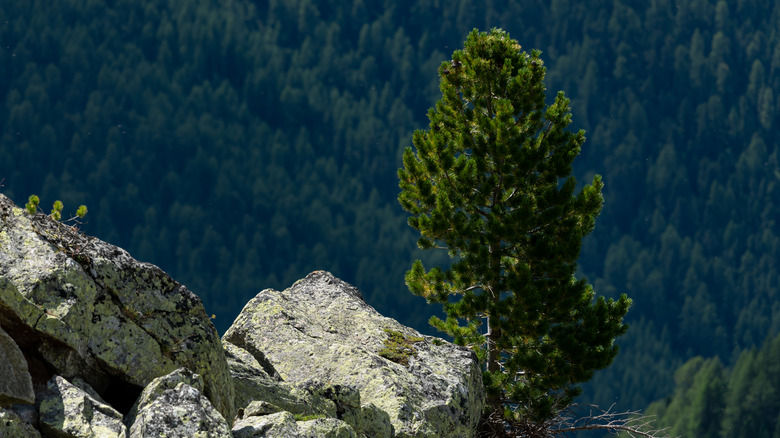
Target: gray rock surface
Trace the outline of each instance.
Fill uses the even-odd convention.
[[[59,376],[54,376],[49,382],[47,389],[41,395],[40,414],[39,423],[46,437],[81,437],[85,438],[100,437],[110,438],[114,437],[125,438],[127,430],[123,422],[122,414],[108,404],[91,388],[83,380],[76,378],[72,383]]]
[[[182,368],[165,376],[155,379],[146,387],[128,415],[126,421],[129,426],[128,438],[176,437],[223,438],[231,437],[230,427],[226,421],[202,393],[204,385],[200,376]]]
[[[283,382],[271,364],[266,361],[261,352],[256,352],[258,359],[247,351],[223,340],[223,347],[225,351],[229,370],[232,377],[236,395],[234,403],[237,409],[246,408],[252,401],[263,401],[271,412],[288,411],[294,414],[312,414],[316,411],[295,388]]]
[[[250,416],[235,422],[232,429],[232,434],[234,438],[267,438],[298,437],[298,428],[294,415],[288,412],[284,411],[267,415],[257,416]]]
[[[18,346],[12,338],[0,327],[0,407],[18,403],[25,403],[32,404],[35,400],[35,396],[32,385],[32,380],[28,370],[27,362]]]
[[[228,342],[223,341],[236,391],[236,404],[239,408],[239,418],[272,414],[285,411],[300,416],[319,416],[343,420],[358,432],[371,437],[389,437],[393,435],[393,429],[388,415],[371,404],[361,405],[359,392],[353,388],[329,384],[323,384],[315,379],[292,385],[283,381],[270,363],[268,363],[259,351],[254,351],[260,361],[247,351]]]
[[[354,438],[358,436],[352,427],[343,421],[333,418],[319,418],[299,421],[290,413],[285,411],[263,416],[250,416],[236,422],[232,430],[233,438]]]
[[[132,396],[129,406],[139,391],[155,378],[169,373],[182,366],[202,375],[205,383],[204,393],[225,417],[232,418],[234,414],[232,381],[218,335],[199,299],[156,266],[136,261],[125,250],[85,235],[42,214],[31,215],[14,205],[7,197],[0,195],[0,323],[35,365],[32,375],[34,386],[42,387],[50,377],[50,368],[65,378],[82,377],[99,393],[104,395],[111,388],[121,387]]]
[[[322,437],[323,438],[356,438],[357,436],[353,428],[343,421],[333,418],[320,418],[304,421],[300,421],[297,423],[300,436],[308,438]]]
[[[29,422],[24,419],[17,413],[9,409],[0,408],[0,438],[40,438],[41,436],[39,432]]]
[[[264,357],[288,384],[297,385],[314,380],[357,390],[363,407],[371,405],[381,413],[388,415],[397,437],[450,437],[473,436],[484,404],[484,390],[479,366],[472,351],[432,337],[425,337],[392,319],[383,317],[365,302],[357,289],[326,272],[316,271],[284,291],[264,290],[250,301],[222,339],[245,350],[262,352]],[[401,349],[389,342],[395,333],[407,343]]]

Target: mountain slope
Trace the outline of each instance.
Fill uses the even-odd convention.
[[[416,257],[415,239],[397,202],[396,169],[413,130],[426,126],[425,112],[438,98],[436,67],[459,47],[471,28],[503,27],[527,49],[541,48],[548,70],[548,90],[563,89],[572,99],[575,128],[586,128],[588,139],[574,171],[584,181],[596,172],[604,175],[606,204],[593,235],[586,240],[581,258],[582,274],[591,279],[600,295],[627,292],[635,302],[616,365],[596,376],[586,395],[604,405],[618,399],[624,408],[639,408],[673,390],[673,370],[691,356],[719,356],[726,365],[741,351],[780,331],[780,305],[777,300],[778,208],[777,96],[780,92],[780,48],[774,28],[780,9],[767,1],[738,2],[657,0],[647,4],[624,0],[529,2],[384,2],[204,0],[130,1],[8,1],[0,5],[0,170],[5,193],[22,205],[30,192],[39,194],[44,204],[60,197],[68,209],[84,202],[90,208],[88,232],[123,247],[142,259],[158,264],[199,294],[223,331],[246,300],[265,287],[284,288],[313,269],[326,269],[361,288],[368,300],[383,313],[421,329],[434,309],[405,291],[402,275]],[[446,255],[428,255],[427,264],[446,263]]]

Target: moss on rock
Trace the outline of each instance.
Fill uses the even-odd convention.
[[[381,315],[365,302],[357,289],[326,272],[316,271],[284,291],[264,290],[250,301],[222,339],[248,351],[260,351],[286,382],[295,385],[316,379],[329,385],[352,388],[359,394],[360,404],[356,419],[351,421],[356,432],[371,436],[424,437],[452,437],[473,436],[484,404],[484,393],[481,371],[472,351],[434,338],[422,336],[415,331]],[[386,427],[382,426],[385,417],[389,422]]]

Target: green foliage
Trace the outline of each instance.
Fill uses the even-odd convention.
[[[692,437],[718,437],[719,425],[724,408],[724,394],[726,390],[723,366],[718,358],[708,359],[697,357],[690,360],[675,373],[676,392],[672,398],[652,404],[645,414],[659,418],[659,423],[670,428],[669,432],[671,436]]]
[[[653,403],[647,410],[647,414],[657,416],[659,425],[669,427],[671,435],[711,438],[777,437],[780,432],[780,391],[780,336],[769,340],[759,349],[749,349],[740,354],[733,369],[725,370],[718,358],[706,359],[700,357],[692,358],[675,372],[675,391],[670,397]]]
[[[409,225],[420,232],[419,247],[446,249],[453,261],[448,271],[436,268],[427,271],[418,259],[405,277],[410,290],[432,302],[444,304],[447,320],[431,317],[431,325],[453,337],[456,343],[471,346],[486,365],[484,379],[493,411],[503,411],[504,404],[514,407],[513,421],[543,423],[566,408],[580,392],[576,384],[590,380],[594,371],[609,366],[618,352],[613,340],[627,330],[622,320],[631,302],[624,294],[618,301],[596,298],[591,285],[574,277],[582,238],[591,232],[603,204],[601,179],[597,176],[577,192],[571,165],[585,139],[583,131],[571,132],[569,102],[560,91],[551,105],[545,105],[545,69],[538,50],[528,54],[503,31],[495,29],[489,33],[470,32],[463,50],[455,51],[450,62],[443,62],[439,69],[442,98],[429,113],[429,130],[414,132],[414,147],[404,150],[403,167],[398,171],[401,206],[410,213]]]
[[[426,126],[425,111],[439,99],[437,68],[472,28],[502,27],[528,46],[544,50],[548,88],[566,90],[577,125],[588,131],[588,144],[574,164],[574,174],[591,180],[594,173],[603,175],[605,202],[597,228],[584,240],[578,266],[600,294],[616,298],[625,291],[632,297],[631,331],[619,339],[621,355],[583,387],[589,399],[607,407],[617,399],[620,409],[635,409],[674,391],[674,370],[691,357],[717,355],[730,368],[740,351],[759,345],[768,334],[780,333],[780,306],[776,305],[780,204],[776,199],[780,182],[778,120],[780,33],[776,31],[780,2],[594,0],[590,2],[519,0],[502,2],[376,1],[264,2],[242,0],[161,2],[150,0],[81,1],[9,0],[0,2],[0,166],[4,194],[22,205],[30,192],[74,206],[86,200],[101,213],[83,225],[84,231],[127,249],[134,257],[155,263],[197,293],[223,333],[248,299],[263,287],[284,288],[314,269],[326,269],[359,287],[368,301],[384,314],[425,332],[430,311],[421,299],[405,292],[402,277],[417,236],[404,224],[394,177],[410,131]],[[447,266],[447,254],[419,251],[426,266]]]
[[[384,347],[378,351],[378,355],[387,359],[405,366],[409,366],[409,357],[417,357],[417,351],[413,344],[424,341],[422,337],[407,337],[397,331],[389,329],[383,329],[388,336],[384,343]]]
[[[61,220],[61,214],[63,207],[62,201],[56,200],[53,205],[53,207],[51,211],[51,217],[58,221]]]
[[[25,205],[26,211],[30,214],[35,214],[38,210],[40,200],[38,196],[33,194],[29,196],[28,201]],[[62,202],[60,200],[56,200],[53,204],[50,216],[57,221],[62,221],[62,211],[64,207]],[[87,213],[87,207],[84,205],[80,205],[76,212],[76,216],[67,220],[66,222],[84,218]]]
[[[27,205],[25,203],[25,207],[29,214],[35,214],[40,201],[38,196],[33,194],[29,196]]]

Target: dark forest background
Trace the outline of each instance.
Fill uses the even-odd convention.
[[[437,67],[459,48],[471,28],[503,27],[527,49],[541,49],[548,69],[548,96],[563,89],[572,100],[575,128],[586,129],[588,138],[574,172],[582,181],[599,172],[605,179],[605,209],[581,253],[581,273],[605,296],[627,293],[634,301],[628,334],[620,339],[621,353],[612,367],[597,374],[580,400],[626,409],[650,408],[664,423],[689,436],[780,436],[780,343],[772,338],[780,332],[778,277],[780,171],[776,130],[780,89],[780,6],[770,1],[651,0],[402,1],[220,0],[10,0],[0,3],[0,177],[3,192],[21,206],[35,192],[44,206],[62,198],[67,215],[82,203],[90,207],[84,231],[127,249],[136,258],[157,264],[199,295],[222,333],[250,298],[263,288],[285,288],[314,269],[324,269],[361,288],[368,302],[385,314],[430,334],[427,317],[440,310],[407,293],[402,276],[415,258],[426,257],[428,264],[446,263],[446,254],[421,254],[399,204],[396,171],[413,130],[427,127],[426,111],[439,99]],[[743,430],[750,414],[755,430]]]

